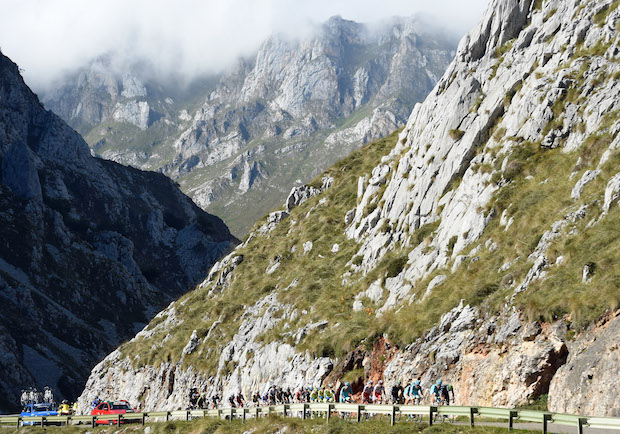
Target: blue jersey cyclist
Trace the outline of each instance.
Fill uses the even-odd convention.
[[[415,382],[411,384],[410,395],[412,402],[412,404],[418,404],[420,403],[423,396],[422,389],[420,384],[420,380],[416,380]]]
[[[341,388],[340,393],[339,402],[342,403],[348,403],[352,402],[352,389],[349,382],[345,382],[345,385]]]

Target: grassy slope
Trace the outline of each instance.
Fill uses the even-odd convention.
[[[166,335],[168,331],[163,331],[148,339],[142,339],[124,346],[122,350],[147,356],[138,362],[145,363],[155,363],[167,360],[175,360],[194,328],[198,327],[198,335],[203,336],[210,327],[221,315],[224,323],[206,345],[217,349],[218,342],[230,338],[237,328],[244,308],[278,287],[288,286],[296,277],[300,279],[298,286],[280,294],[283,302],[293,304],[300,310],[315,307],[315,312],[298,320],[300,326],[309,321],[322,319],[327,313],[331,322],[343,322],[351,325],[358,334],[351,340],[351,330],[342,329],[351,345],[341,348],[340,352],[349,350],[358,341],[366,336],[371,318],[367,312],[351,313],[350,307],[354,296],[367,288],[368,284],[379,277],[373,273],[345,290],[340,287],[340,274],[357,249],[357,244],[344,237],[344,214],[356,205],[357,195],[357,178],[359,174],[369,172],[396,143],[397,132],[388,137],[374,142],[357,151],[331,168],[326,172],[334,177],[334,185],[319,197],[315,197],[293,210],[290,218],[282,223],[267,237],[259,237],[237,252],[245,258],[235,271],[235,279],[231,287],[215,298],[205,298],[206,290],[197,290],[186,295],[175,304],[184,319],[165,346],[153,352],[149,351],[150,347]],[[212,373],[217,360],[196,357],[192,354],[185,359]],[[272,259],[278,255],[282,256],[281,265],[277,273],[268,275],[264,272]],[[314,242],[312,254],[304,255],[302,244],[308,241]],[[317,353],[334,353],[334,345],[323,348],[316,348]],[[308,211],[323,198],[328,200],[307,216]],[[334,243],[340,244],[340,251],[335,254],[330,253]],[[280,330],[272,330],[264,338],[273,339]],[[289,251],[294,244],[298,248],[294,254]],[[290,223],[297,222],[289,235]]]
[[[570,191],[584,171],[595,167],[612,137],[605,131],[592,136],[574,153],[563,153],[561,149],[543,150],[538,143],[522,142],[508,160],[519,170],[502,174],[511,181],[499,189],[489,207],[495,207],[495,217],[485,230],[479,242],[471,245],[469,250],[490,240],[499,247],[493,252],[483,248],[477,254],[479,260],[450,274],[449,268],[438,270],[415,286],[413,291],[420,295],[425,291],[428,281],[439,273],[449,276],[426,300],[406,305],[396,313],[388,312],[379,318],[375,317],[372,302],[365,301],[366,310],[353,312],[351,308],[355,295],[367,289],[371,282],[394,274],[402,268],[408,250],[392,251],[366,276],[353,273],[350,286],[342,286],[342,275],[356,259],[357,244],[344,237],[344,214],[356,205],[357,176],[370,172],[396,143],[397,133],[364,147],[324,172],[334,177],[334,185],[323,194],[302,204],[267,237],[258,236],[238,252],[246,258],[236,269],[231,287],[212,299],[205,297],[207,290],[198,290],[188,294],[177,303],[177,310],[185,320],[171,332],[171,338],[164,347],[151,352],[150,347],[171,331],[158,332],[152,338],[139,340],[123,347],[123,352],[138,354],[137,364],[176,360],[194,328],[201,337],[221,315],[223,322],[202,350],[218,352],[219,342],[225,342],[237,331],[244,308],[277,288],[279,301],[310,312],[294,321],[284,320],[263,335],[264,341],[281,340],[292,343],[291,335],[284,330],[296,330],[307,323],[327,319],[333,326],[320,333],[310,333],[300,344],[299,349],[307,349],[317,356],[342,356],[366,339],[372,339],[386,332],[396,344],[406,345],[433,326],[441,316],[463,300],[491,312],[500,310],[515,287],[525,276],[532,263],[526,259],[534,250],[541,236],[552,224],[583,204],[590,204],[587,217],[567,227],[562,237],[555,241],[546,254],[552,264],[559,255],[564,257],[564,264],[548,269],[548,279],[534,283],[530,289],[517,297],[515,303],[533,319],[553,320],[567,315],[576,331],[589,324],[606,311],[620,306],[620,265],[616,259],[620,251],[620,240],[616,235],[620,211],[617,206],[596,225],[585,229],[590,220],[600,217],[603,192],[607,181],[619,170],[620,155],[617,151],[602,167],[601,176],[587,186],[577,204],[570,200]],[[202,358],[199,351],[186,358],[185,362],[211,373],[215,371],[217,358]],[[586,285],[581,282],[582,269],[586,263],[595,263],[594,279]],[[436,226],[429,226],[411,235],[418,243],[433,235]],[[515,220],[508,230],[499,225],[499,217],[505,208]],[[276,256],[281,256],[281,267],[270,276],[264,271]],[[503,264],[520,257],[506,273],[497,271]],[[303,242],[313,241],[312,252],[303,256]],[[334,242],[340,245],[339,253],[330,253]],[[297,286],[283,290],[296,278],[300,279]],[[573,227],[578,228],[577,235],[566,234]],[[569,179],[571,170],[576,170],[576,175]],[[477,170],[495,170],[480,166]]]
[[[352,306],[355,296],[368,288],[371,282],[397,274],[403,267],[410,249],[434,236],[438,224],[424,226],[411,234],[410,247],[393,250],[367,275],[363,276],[349,267],[360,259],[354,256],[359,246],[344,236],[344,214],[357,205],[357,178],[370,172],[395,145],[397,134],[365,146],[325,171],[334,178],[333,186],[323,194],[302,204],[268,236],[257,236],[238,252],[245,258],[234,272],[230,287],[211,298],[206,297],[209,288],[189,293],[176,304],[177,316],[184,320],[171,330],[160,330],[150,339],[140,339],[123,347],[124,354],[138,354],[137,364],[157,364],[163,361],[177,361],[194,328],[201,338],[215,321],[221,318],[222,322],[201,349],[187,357],[184,362],[214,374],[221,342],[226,342],[236,333],[245,309],[267,294],[277,291],[279,301],[307,313],[292,320],[285,318],[273,329],[265,331],[262,337],[265,342],[276,340],[292,342],[291,333],[312,322],[328,319],[330,325],[324,331],[309,333],[297,347],[318,356],[342,356],[357,346],[385,333],[398,345],[407,345],[435,325],[442,315],[459,304],[461,299],[491,314],[503,309],[532,266],[530,256],[544,233],[583,205],[587,206],[585,217],[567,224],[545,252],[549,265],[545,279],[534,281],[528,289],[515,297],[513,303],[532,320],[552,321],[564,317],[575,334],[607,312],[620,307],[620,239],[617,235],[620,207],[615,206],[604,216],[601,209],[605,188],[610,178],[620,171],[620,151],[616,150],[600,168],[601,174],[586,186],[579,200],[571,200],[571,190],[586,170],[597,169],[601,156],[614,140],[609,128],[618,120],[619,112],[609,112],[602,120],[598,130],[587,137],[578,149],[569,153],[560,148],[549,150],[518,137],[507,137],[499,119],[492,135],[502,146],[494,148],[483,146],[477,151],[492,154],[482,160],[496,163],[472,166],[471,170],[492,173],[490,181],[500,186],[485,211],[494,210],[494,216],[479,239],[460,253],[471,257],[452,274],[452,262],[414,285],[416,301],[376,318],[374,304],[364,299],[365,310],[353,313]],[[564,96],[551,107],[555,117],[541,133],[541,137],[561,123],[566,108],[573,103],[583,116],[588,86],[600,86],[608,80],[618,80],[618,73],[588,81],[586,77],[592,63],[611,42],[601,48],[578,49],[571,61],[560,69],[570,68],[573,82]],[[425,299],[421,297],[431,279],[441,273],[448,278]],[[270,276],[264,272],[276,257],[280,257],[280,268]],[[590,282],[582,283],[582,273],[586,264],[595,271]],[[499,224],[503,212],[514,219],[508,230]],[[309,240],[314,243],[312,251],[304,256],[302,245]],[[169,333],[170,338],[164,347],[150,349]],[[500,168],[506,156],[499,151],[511,147],[504,171]],[[348,285],[343,284],[343,273],[352,270]],[[334,242],[341,247],[337,253],[331,252]],[[296,279],[300,279],[295,287],[288,287]],[[313,183],[318,184],[323,175],[319,175]],[[510,104],[512,95],[507,95],[506,104]],[[471,110],[480,107],[477,101]],[[486,246],[495,245],[492,252]]]
[[[127,425],[123,427],[123,432],[143,433],[147,427],[150,434],[171,433],[212,433],[216,434],[250,432],[257,434],[278,433],[282,432],[293,433],[361,433],[405,433],[418,432],[428,434],[436,433],[457,434],[480,434],[503,433],[507,432],[507,422],[505,427],[491,427],[487,426],[472,428],[466,425],[455,425],[448,423],[442,423],[436,424],[431,427],[424,423],[411,423],[399,422],[391,427],[386,419],[365,421],[359,424],[355,422],[345,421],[333,417],[328,425],[323,418],[309,419],[305,421],[294,418],[284,418],[276,416],[268,416],[257,421],[252,419],[244,422],[238,419],[231,421],[212,418],[198,419],[190,422],[180,421],[172,421],[149,424],[145,427],[138,425]],[[84,433],[84,428],[78,427],[47,427],[47,431],[54,432]],[[4,429],[5,433],[18,432],[40,432],[42,428],[26,427],[18,430],[12,429]],[[112,432],[119,432],[115,427],[99,427],[87,430],[97,433]],[[512,432],[522,433],[533,432],[529,431],[516,430]]]

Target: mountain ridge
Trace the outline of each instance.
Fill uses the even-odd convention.
[[[147,408],[184,407],[188,389],[194,386],[226,397],[241,390],[247,395],[276,383],[284,387],[314,386],[350,378],[356,392],[366,380],[384,379],[388,385],[420,376],[425,389],[439,378],[454,385],[455,403],[513,407],[547,395],[550,411],[613,416],[620,415],[615,392],[618,379],[611,368],[620,362],[620,351],[613,336],[620,322],[620,303],[617,230],[620,162],[619,2],[606,0],[565,2],[557,0],[532,1],[494,0],[476,27],[460,42],[456,57],[423,104],[416,105],[403,131],[372,144],[334,165],[309,185],[292,191],[293,207],[271,213],[257,224],[242,245],[217,264],[208,278],[193,292],[172,303],[156,320],[94,368],[79,404],[85,406],[95,393],[124,394]],[[167,385],[163,388],[145,388],[154,382]]]
[[[283,35],[274,35],[263,42],[255,54],[241,59],[215,82],[208,80],[204,87],[194,86],[194,100],[188,104],[176,98],[149,92],[149,85],[135,86],[140,74],[131,72],[123,76],[102,78],[113,82],[113,105],[103,104],[108,119],[101,119],[98,126],[81,130],[97,154],[106,158],[150,170],[159,170],[177,180],[183,189],[204,209],[221,216],[240,234],[245,234],[252,223],[283,201],[292,187],[307,181],[363,143],[388,134],[404,123],[413,105],[425,97],[452,58],[455,46],[448,37],[413,18],[394,19],[380,29],[334,17],[323,24],[311,35],[296,39]],[[45,100],[46,105],[62,114],[67,121],[80,106],[77,97],[93,102],[110,100],[107,89],[73,92],[81,86],[70,83]],[[126,82],[147,92],[133,92],[136,98],[123,98]],[[99,82],[94,77],[92,87],[97,88]]]
[[[24,83],[15,64],[0,53],[0,219],[3,228],[0,243],[0,297],[5,307],[0,315],[2,358],[0,362],[0,406],[4,409],[17,409],[21,387],[51,385],[60,397],[73,398],[82,387],[87,373],[97,359],[141,328],[165,304],[189,289],[206,274],[207,268],[238,242],[219,218],[204,213],[174,186],[173,182],[161,174],[144,172],[109,161],[93,158],[86,143],[58,117],[41,106],[37,97]]]

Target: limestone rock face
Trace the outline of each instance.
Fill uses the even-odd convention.
[[[150,109],[147,101],[141,101],[137,102],[133,101],[132,102],[121,104],[122,103],[117,104],[116,108],[113,114],[113,119],[117,121],[127,122],[136,126],[142,130],[146,130],[149,121]]]
[[[222,221],[198,208],[163,175],[141,171],[91,157],[87,143],[57,116],[43,108],[19,75],[17,66],[0,54],[0,240],[0,299],[3,305],[0,315],[0,377],[1,409],[8,411],[18,407],[20,388],[50,385],[60,397],[74,398],[81,389],[92,366],[119,343],[135,334],[169,301],[190,289],[206,275],[208,268],[237,242]],[[132,92],[141,93],[139,85]]]
[[[221,308],[210,310],[213,333],[204,333],[204,358],[215,357],[219,362],[206,381],[225,394],[268,387],[271,372],[288,379],[316,363],[324,363],[310,379],[316,382],[333,363],[330,380],[351,369],[365,379],[383,378],[388,385],[420,376],[426,390],[438,377],[455,385],[456,404],[516,406],[548,393],[551,410],[618,415],[617,347],[616,237],[620,185],[618,177],[620,92],[619,10],[612,1],[494,0],[476,27],[460,42],[455,59],[423,103],[415,106],[401,135],[382,155],[357,154],[330,169],[331,175],[371,160],[365,169],[334,178],[332,189],[316,194],[308,185],[291,191],[289,211],[272,212],[238,249],[200,289],[210,296],[237,297],[260,272],[266,284],[226,319]],[[200,321],[175,315],[185,301],[171,305],[149,332],[162,336],[182,335],[183,346]],[[132,362],[127,355],[93,373],[90,380],[97,390],[125,391],[115,377],[130,378],[122,368]],[[324,119],[314,116],[295,128],[281,127],[281,135],[306,137]],[[588,309],[598,316],[607,311],[607,321],[589,330],[580,329],[578,315],[588,316]],[[294,92],[277,102],[291,112],[304,96]],[[348,354],[333,358],[329,339],[350,345]],[[366,73],[357,73],[351,104],[363,93]],[[122,348],[127,352],[153,342],[137,337]],[[314,280],[326,283],[322,299],[313,302]],[[315,234],[332,224],[339,229],[324,238]],[[136,360],[144,361],[163,352],[143,351]],[[232,269],[231,259],[243,254],[243,266]],[[258,336],[248,328],[259,325],[268,331]],[[338,215],[327,207],[342,199]],[[199,303],[204,292],[197,292],[187,298]],[[597,249],[608,249],[595,261],[590,259]],[[322,95],[329,100],[330,88],[321,84]],[[273,42],[275,50],[286,51],[287,45]],[[316,350],[314,361],[302,348]],[[80,400],[84,402],[95,392],[89,389]],[[336,268],[329,260],[343,254]],[[226,342],[213,340],[218,331]],[[425,320],[424,329],[410,332]],[[164,317],[178,322],[166,325]],[[292,364],[284,370],[284,359]],[[606,289],[596,293],[597,284]]]
[[[570,354],[566,364],[559,369],[551,382],[549,393],[549,407],[551,411],[562,413],[583,414],[595,414],[600,411],[600,407],[609,409],[607,415],[616,417],[620,416],[620,409],[617,405],[617,395],[614,390],[617,380],[618,367],[620,363],[620,345],[617,340],[620,335],[620,316],[613,315],[604,322],[569,344]]]
[[[436,83],[454,55],[456,42],[414,18],[396,18],[379,26],[369,26],[335,17],[315,29],[313,33],[298,40],[282,35],[274,35],[262,43],[256,53],[243,59],[223,74],[198,80],[186,89],[177,89],[174,83],[150,79],[149,68],[133,67],[130,71],[116,72],[113,59],[101,58],[46,96],[45,103],[84,135],[96,154],[135,167],[161,171],[177,180],[183,189],[203,208],[215,211],[243,235],[256,220],[283,201],[292,187],[308,181],[351,151],[376,138],[385,136],[404,124],[415,103],[421,101]]]
[[[386,378],[405,379],[422,377],[422,383],[428,388],[438,377],[454,386],[455,402],[461,405],[472,405],[483,402],[491,406],[511,407],[526,404],[530,397],[548,392],[550,383],[556,370],[565,363],[568,352],[564,339],[564,331],[561,325],[533,333],[516,313],[505,312],[498,318],[482,318],[477,309],[462,305],[445,315],[435,329],[431,330],[426,337],[415,342],[388,362],[384,372]],[[498,327],[499,321],[508,321],[503,327]]]

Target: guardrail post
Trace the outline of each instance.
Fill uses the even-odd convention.
[[[287,415],[287,404],[283,404],[283,417],[286,417]]]
[[[255,419],[258,419],[259,417],[259,409],[257,406],[255,409]]]
[[[147,417],[147,413],[144,413],[143,411],[141,421],[142,425],[145,425],[146,417]]]
[[[359,423],[361,420],[361,405],[358,404],[357,407],[357,422]]]
[[[246,420],[246,409],[244,408],[242,408],[242,421],[245,422]]]
[[[44,415],[41,419],[41,427],[44,427],[46,424],[46,419],[47,419]]]
[[[430,406],[429,409],[429,426],[432,426],[433,424],[433,415],[436,410],[436,407]]]
[[[390,421],[390,425],[393,426],[395,424],[396,408],[393,404],[391,407]]]
[[[302,416],[302,420],[306,420],[306,412],[307,404],[304,403],[303,406]]]
[[[91,424],[93,429],[94,427],[95,429],[96,423],[96,416],[93,416],[92,419]]]
[[[578,421],[578,432],[579,434],[583,434],[583,428],[586,424],[587,426],[587,419],[585,418],[579,418]]]
[[[234,410],[231,406],[230,411],[230,421],[232,421],[234,416]]]
[[[117,424],[120,430],[120,428],[122,415],[120,414],[118,414],[117,417]]]
[[[552,419],[552,415],[547,413],[543,415],[543,434],[547,434],[548,430],[548,422]]]
[[[474,427],[474,416],[476,412],[477,414],[477,408],[471,407],[470,408],[470,426],[473,427]]]
[[[189,421],[190,417],[190,410],[186,410],[186,414],[185,419],[187,421]]]
[[[517,417],[518,413],[515,411],[510,411],[509,420],[509,430],[513,430],[514,424],[514,418]]]
[[[21,417],[18,417],[17,422],[17,428],[21,427],[20,426],[20,422],[22,421]]]
[[[168,410],[166,413],[166,421],[169,421],[170,416],[170,412]]]

